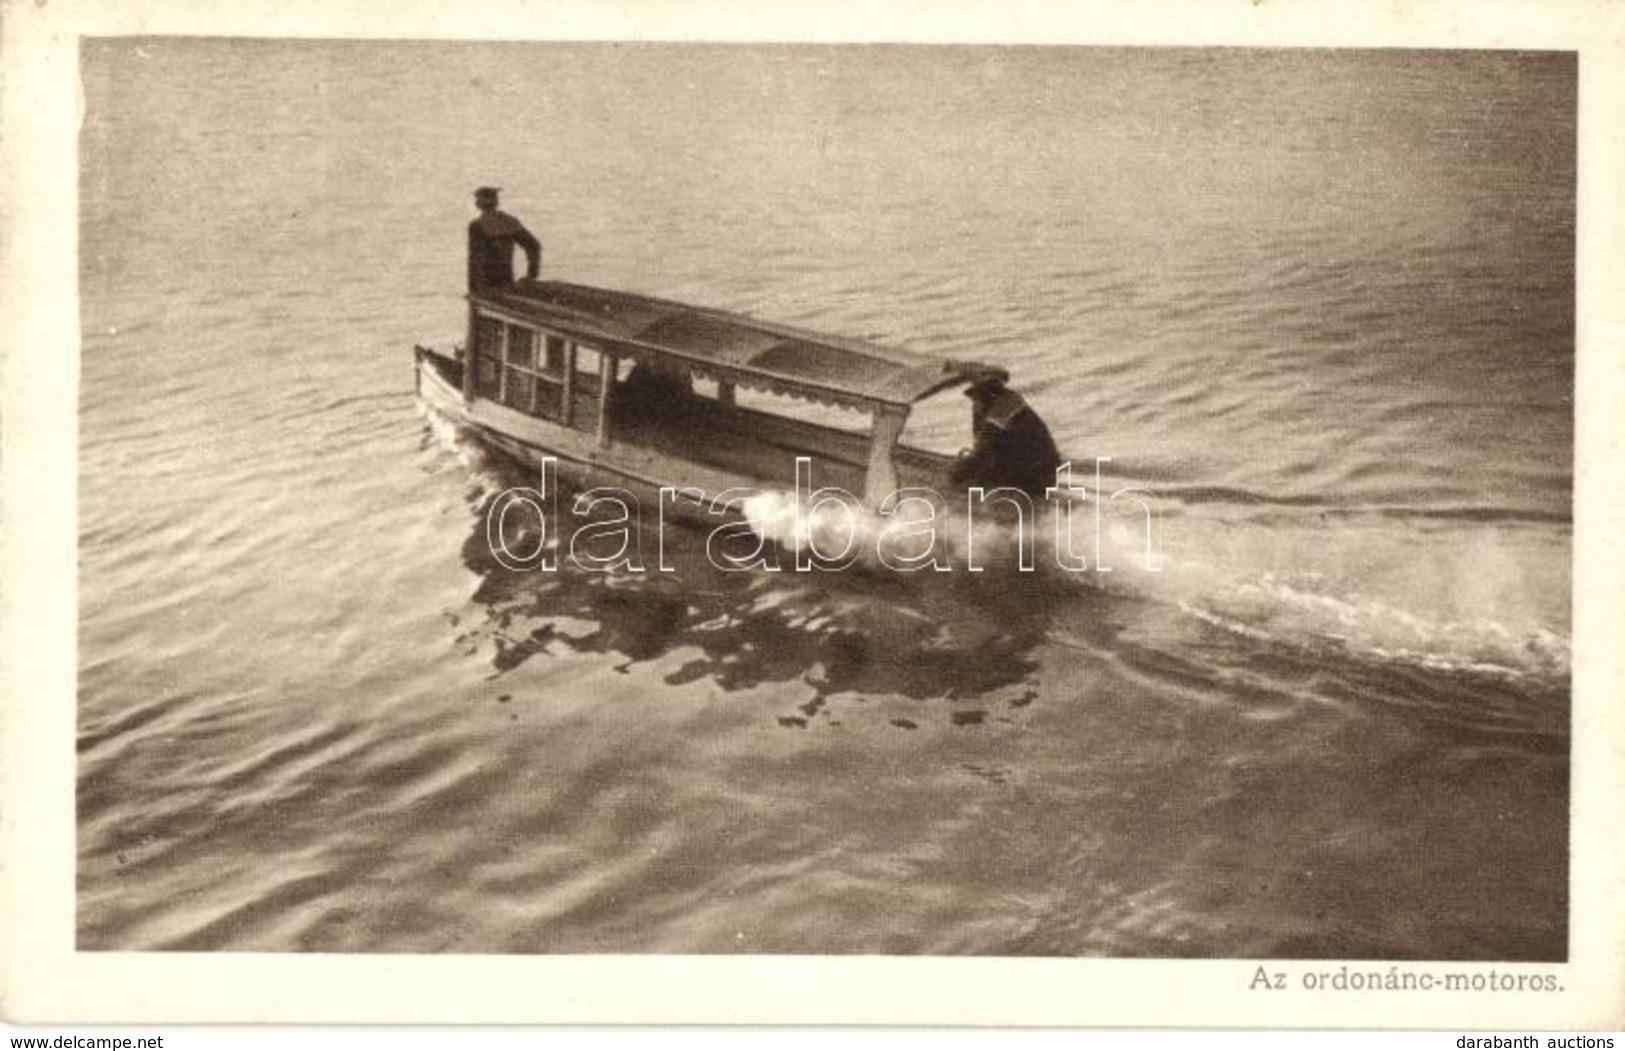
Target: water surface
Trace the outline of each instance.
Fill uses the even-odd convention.
[[[81,948],[505,952],[780,952],[1563,959],[1567,926],[1575,66],[1572,57],[1500,53],[359,43],[145,39],[84,43],[78,928]],[[489,556],[480,511],[491,492],[527,479],[423,419],[412,399],[411,343],[459,338],[468,191],[489,182],[545,241],[547,275],[683,299],[933,353],[1005,362],[1068,453],[1160,498],[1164,570],[1010,577],[722,574],[703,558],[703,535],[677,539],[675,573],[511,574]],[[952,446],[959,405],[919,426]]]

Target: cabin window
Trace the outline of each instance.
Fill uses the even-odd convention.
[[[478,392],[511,408],[530,415],[556,418],[561,398],[556,377],[549,377],[538,358],[538,350],[554,339],[528,327],[492,320],[496,346],[494,351],[481,357],[481,367],[476,379]],[[491,335],[479,336],[482,351],[494,341]],[[492,383],[489,375],[497,369],[500,360],[500,382]]]
[[[719,406],[728,407],[734,406],[737,402],[738,389],[734,383],[705,377],[694,377],[691,382],[692,393],[698,398],[717,403]]]
[[[735,394],[735,403],[738,407],[781,418],[854,434],[867,435],[870,425],[870,417],[868,413],[845,407],[824,404],[739,386]]]
[[[476,347],[479,353],[494,356],[498,355],[500,348],[500,340],[503,323],[496,319],[482,316],[477,319],[475,329],[475,339]]]
[[[566,354],[566,342],[562,337],[551,335],[545,337],[545,350],[542,365],[543,371],[561,379],[565,368]]]
[[[591,433],[598,431],[603,350],[595,347],[575,345],[566,337],[526,325],[481,315],[475,317],[473,340],[474,390],[477,396],[531,416],[563,424],[579,431]],[[629,360],[616,358],[616,377],[624,378],[634,364]],[[575,367],[569,368],[573,354]]]
[[[940,455],[953,456],[975,444],[971,426],[971,409],[969,400],[957,394],[946,394],[927,398],[915,404],[902,433],[900,444],[905,447]]]
[[[489,317],[477,317],[474,328],[475,394],[480,397],[496,399],[500,391],[502,322]]]
[[[589,379],[595,384],[598,378],[601,366],[601,352],[593,347],[578,346],[576,354],[576,371],[578,379],[583,378]]]
[[[538,391],[538,385],[535,376],[512,370],[509,377],[507,391],[507,404],[511,407],[532,414],[537,412],[536,402]]]
[[[508,365],[526,369],[534,369],[536,360],[536,332],[515,326],[509,326]]]

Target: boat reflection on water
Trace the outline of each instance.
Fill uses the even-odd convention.
[[[671,686],[707,680],[726,692],[800,680],[812,688],[813,700],[778,720],[785,726],[805,726],[811,718],[828,717],[827,701],[836,694],[891,695],[958,706],[976,699],[988,710],[1023,708],[1038,698],[1036,648],[1044,641],[1057,608],[1092,602],[1088,590],[1039,574],[861,570],[809,572],[722,569],[707,556],[707,530],[694,525],[666,522],[662,536],[664,571],[644,556],[642,569],[588,570],[562,557],[554,570],[509,569],[491,550],[486,511],[505,487],[531,484],[525,468],[490,450],[480,472],[484,485],[471,498],[471,524],[461,552],[465,564],[480,580],[471,601],[486,612],[484,623],[465,625],[458,643],[471,651],[489,645],[493,669],[504,674],[551,652],[614,654],[625,659],[619,670],[642,664]],[[504,538],[512,551],[535,548],[535,528],[511,514],[504,518]],[[569,552],[573,534],[593,520],[562,514],[548,546]],[[960,723],[981,720],[958,711]],[[572,495],[566,489],[559,504],[567,508]],[[654,525],[633,532],[649,538]]]

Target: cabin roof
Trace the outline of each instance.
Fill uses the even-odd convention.
[[[904,406],[948,387],[994,376],[1005,380],[1008,374],[999,366],[936,358],[905,350],[765,322],[744,315],[640,295],[563,282],[524,280],[509,288],[470,297],[485,310],[537,325],[582,342],[681,367],[686,372],[808,399],[866,409],[882,405]]]

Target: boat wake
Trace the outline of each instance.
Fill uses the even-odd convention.
[[[1569,676],[1572,642],[1566,634],[1539,626],[1512,628],[1496,619],[1442,620],[1417,615],[1374,598],[1343,597],[1297,586],[1267,575],[1256,582],[1237,585],[1224,592],[1178,603],[1181,610],[1217,628],[1251,638],[1321,650],[1331,650],[1438,671],[1457,672],[1558,683]]]
[[[1173,519],[1162,542],[1129,517],[1113,514],[1097,532],[1090,514],[1077,514],[1065,526],[1057,515],[1040,516],[1025,554],[1020,527],[950,514],[942,530],[943,570],[995,567],[1007,572],[1027,567],[1048,579],[1108,593],[1166,602],[1207,626],[1255,640],[1429,669],[1562,683],[1568,677],[1572,650],[1563,605],[1568,573],[1566,545],[1495,523],[1464,522],[1444,533],[1414,534],[1386,520],[1367,527],[1299,528],[1278,521],[1267,526],[1236,525],[1184,514]],[[835,504],[806,515],[790,494],[770,493],[746,505],[751,524],[762,535],[786,547],[838,551],[854,531],[867,568],[884,568],[921,551],[920,519],[852,513]]]
[[[894,602],[896,589],[952,591],[963,601],[986,604],[993,593],[1086,597],[1092,615],[1109,613],[1111,603],[1150,603],[1176,614],[1196,642],[1223,636],[1311,657],[1329,657],[1567,689],[1571,655],[1566,603],[1569,549],[1566,528],[1483,520],[1415,523],[1380,515],[1358,522],[1306,514],[1302,523],[1276,515],[1260,520],[1229,514],[1211,502],[1170,508],[1166,519],[1147,521],[1137,508],[1114,508],[1097,523],[1085,504],[1068,519],[1046,508],[1032,520],[965,515],[964,509],[914,502],[886,516],[831,499],[806,508],[792,491],[764,491],[745,500],[740,509],[773,569],[774,594],[796,596],[785,608],[806,607],[793,621],[845,635],[877,637],[872,615],[852,595],[883,594],[899,619],[955,618],[942,603]],[[510,486],[532,484],[520,468],[430,412],[429,425],[439,444],[451,449],[476,480],[474,500],[483,515],[486,500]],[[681,582],[737,578],[702,531],[685,527],[667,550],[678,552]],[[964,631],[962,619],[948,636],[974,646],[989,630]]]
[[[1495,676],[1566,689],[1571,657],[1569,594],[1570,550],[1566,525],[1460,520],[1396,519],[1388,516],[1330,519],[1316,515],[1255,520],[1202,512],[1171,518],[1166,572],[1140,583],[1147,595],[1167,601],[1203,623],[1231,633],[1305,649],[1430,670]]]

